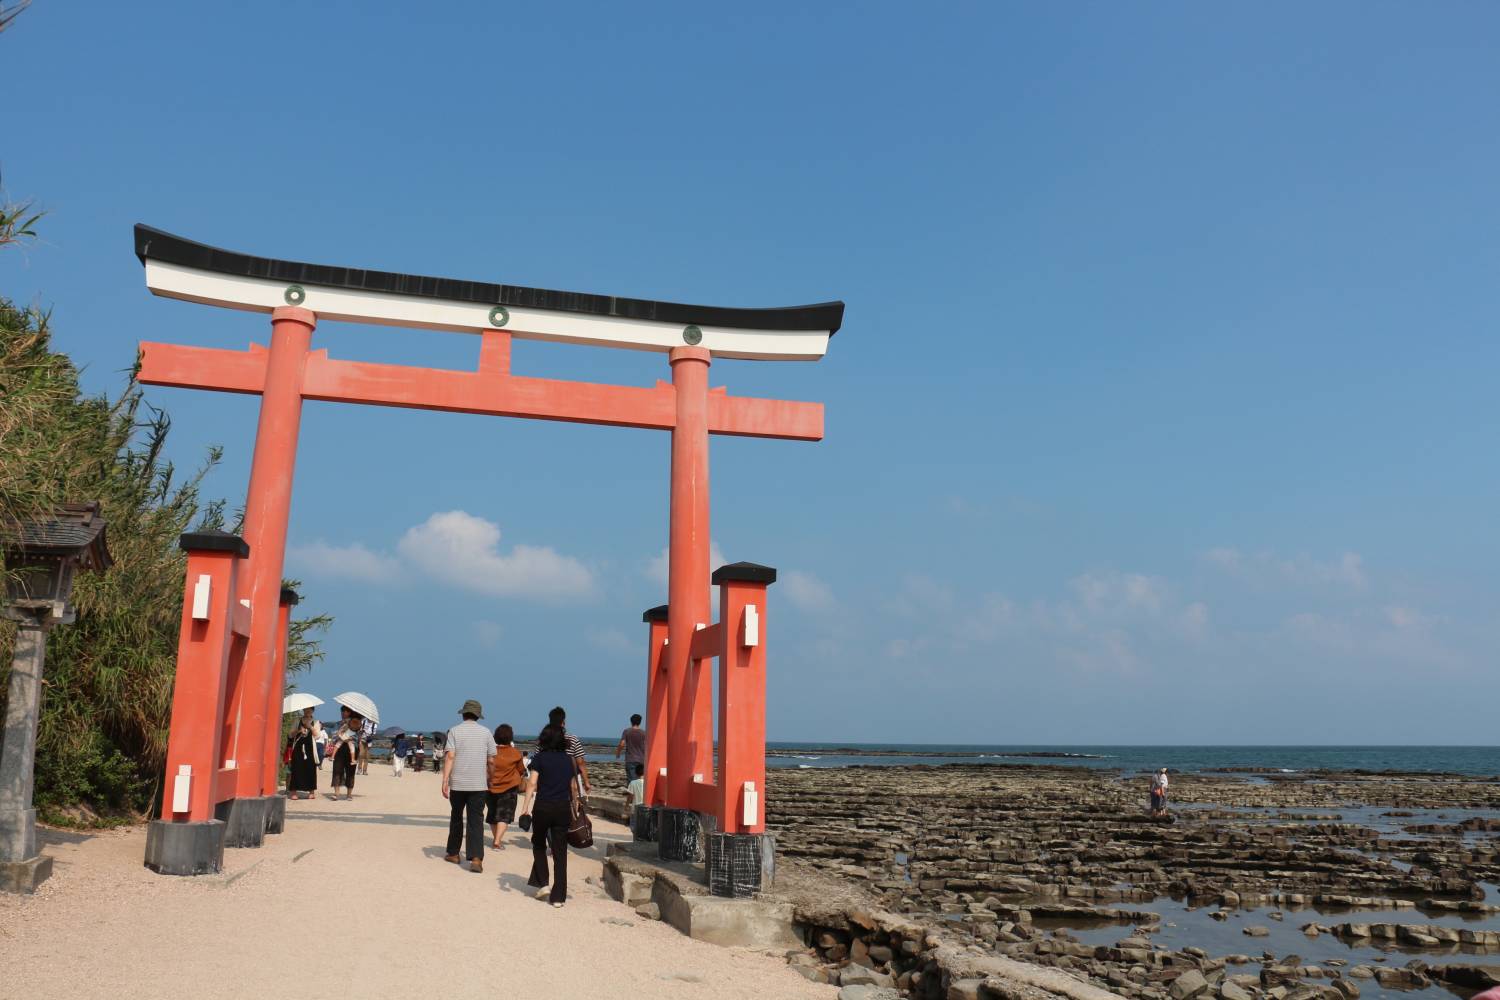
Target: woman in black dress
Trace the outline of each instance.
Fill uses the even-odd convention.
[[[574,761],[565,750],[564,732],[559,726],[547,725],[538,738],[539,750],[532,758],[522,814],[532,816],[531,831],[534,861],[528,884],[545,890],[549,881],[547,853],[550,844],[554,870],[550,892],[538,892],[538,898],[548,898],[554,907],[561,907],[567,899],[567,832],[573,817],[577,796]]]
[[[291,750],[289,763],[288,798],[311,798],[315,796],[317,782],[318,762],[315,742],[321,727],[313,716],[314,708],[308,707],[304,712],[289,738]]]

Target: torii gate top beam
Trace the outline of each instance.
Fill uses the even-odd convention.
[[[242,310],[265,312],[287,305],[308,308],[322,319],[469,332],[503,329],[517,337],[662,352],[687,344],[707,348],[715,357],[758,360],[816,360],[826,353],[830,337],[842,326],[843,302],[779,308],[741,308],[693,305],[304,263],[249,255],[212,247],[139,224],[135,227],[136,253],[146,267],[147,286],[158,295]]]

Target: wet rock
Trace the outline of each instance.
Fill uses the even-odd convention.
[[[1209,989],[1209,985],[1203,974],[1194,968],[1173,979],[1167,993],[1172,1000],[1192,1000]]]
[[[1265,937],[1269,936],[1269,929],[1263,926],[1257,925],[1244,927],[1243,932],[1246,936],[1255,937]]]

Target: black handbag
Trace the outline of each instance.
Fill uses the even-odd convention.
[[[582,805],[578,804],[574,808],[574,814],[567,831],[567,840],[569,845],[575,848],[584,849],[592,847],[594,842],[594,837],[591,821]]]

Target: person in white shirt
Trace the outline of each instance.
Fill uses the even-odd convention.
[[[1150,810],[1152,817],[1164,817],[1167,813],[1167,792],[1169,784],[1167,768],[1163,767],[1151,777]]]
[[[644,803],[644,764],[630,764],[631,772],[631,779],[628,784],[626,794],[626,807],[630,808]]]
[[[463,721],[449,730],[445,742],[441,794],[450,801],[450,822],[445,861],[460,864],[459,848],[464,845],[471,872],[481,873],[484,850],[483,835],[484,811],[488,796],[490,759],[496,756],[497,748],[493,734],[487,727],[479,725],[478,720],[483,717],[480,703],[470,698],[460,711]]]

